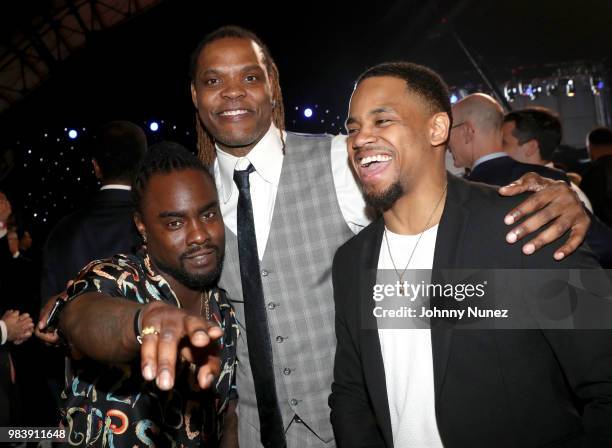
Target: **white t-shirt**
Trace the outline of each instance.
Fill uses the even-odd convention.
[[[379,329],[378,331],[383,359],[394,446],[398,447],[433,448],[443,447],[439,434],[435,413],[435,400],[431,333],[430,329]],[[419,235],[399,235],[386,230],[389,246],[393,259],[391,258],[384,236],[382,241],[378,265],[379,269],[394,269],[393,261],[399,273],[403,271]],[[425,231],[412,257],[408,269],[432,269],[435,245],[438,229],[437,225]]]

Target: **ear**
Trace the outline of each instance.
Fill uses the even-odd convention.
[[[534,139],[533,139],[525,143],[524,148],[525,146],[525,155],[530,158],[537,154],[539,151],[539,146],[536,140]]]
[[[142,217],[140,213],[138,212],[134,212],[133,219],[138,231],[141,235],[146,234],[146,228],[143,221],[142,222]]]
[[[192,102],[195,108],[197,109],[197,93],[195,87],[194,82],[190,82],[190,87]]]
[[[435,147],[437,147],[445,144],[448,138],[450,129],[450,119],[447,113],[440,112],[435,114],[431,119],[430,123],[430,144]]]
[[[103,174],[101,169],[99,165],[95,159],[92,159],[92,163],[94,171],[94,173],[97,179],[103,179]]]

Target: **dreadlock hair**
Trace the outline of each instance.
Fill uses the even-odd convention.
[[[192,85],[195,85],[197,70],[197,64],[199,56],[204,48],[211,43],[224,38],[234,38],[251,40],[261,48],[264,58],[264,62],[272,91],[273,111],[272,119],[275,126],[281,133],[282,140],[282,132],[285,128],[285,123],[284,108],[281,89],[279,79],[278,69],[266,45],[252,32],[241,27],[231,25],[221,27],[213,31],[204,37],[199,43],[191,56],[189,73]],[[197,110],[195,116],[195,124],[196,128],[198,156],[202,162],[207,166],[212,165],[216,157],[216,154],[213,136],[205,130],[199,118]],[[283,152],[284,150],[284,140],[283,143]]]
[[[151,178],[157,174],[166,174],[176,171],[191,169],[200,171],[210,179],[213,185],[215,185],[213,177],[210,173],[198,158],[183,146],[175,142],[167,141],[163,141],[150,147],[141,161],[136,171],[132,185],[132,196],[136,211],[142,214],[142,201],[148,184]]]

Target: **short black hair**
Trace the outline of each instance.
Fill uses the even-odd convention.
[[[531,107],[507,113],[504,119],[504,123],[511,122],[515,122],[515,128],[512,133],[517,139],[519,144],[523,144],[533,139],[537,141],[541,158],[546,161],[550,161],[554,152],[560,145],[562,138],[562,133],[561,122],[557,114],[549,109],[542,107]]]
[[[429,106],[431,113],[435,113],[442,112],[447,114],[452,124],[452,110],[450,100],[450,93],[448,87],[439,74],[427,67],[417,64],[409,62],[385,62],[377,65],[368,69],[360,75],[356,82],[356,87],[363,81],[368,78],[389,76],[405,80],[408,91],[416,95],[420,98]]]
[[[147,149],[147,142],[145,132],[137,125],[128,121],[113,121],[103,125],[95,130],[88,143],[89,154],[97,163],[101,171],[102,180],[106,182],[114,180],[130,181],[137,166]]]
[[[597,127],[589,132],[587,138],[589,145],[612,145],[612,129],[605,127]]]
[[[203,172],[211,181],[214,187],[215,183],[213,177],[198,158],[186,148],[179,143],[168,141],[163,141],[150,147],[137,169],[132,185],[132,195],[135,208],[138,212],[142,212],[142,199],[146,190],[147,185],[152,177],[157,174],[166,174],[176,171],[191,169],[197,170]]]

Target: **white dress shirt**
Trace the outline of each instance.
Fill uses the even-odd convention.
[[[263,258],[271,226],[278,186],[281,174],[284,155],[279,130],[272,124],[264,136],[245,157],[236,157],[224,151],[217,146],[217,156],[214,166],[214,176],[219,195],[220,207],[225,224],[230,231],[237,235],[237,215],[238,189],[233,179],[234,170],[245,170],[251,163],[256,170],[249,177],[254,221],[259,258]],[[365,202],[348,163],[346,144],[346,136],[340,135],[333,138],[331,146],[331,167],[337,196],[342,215],[352,231],[356,233],[370,222],[365,213]],[[284,140],[287,134],[283,133]]]

